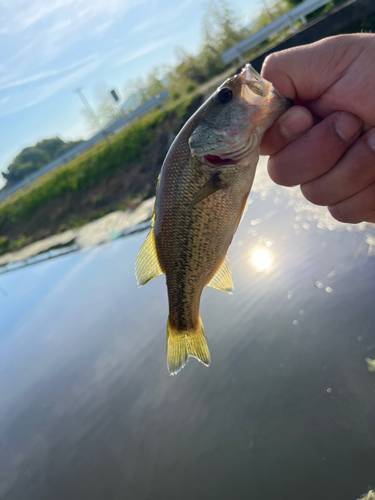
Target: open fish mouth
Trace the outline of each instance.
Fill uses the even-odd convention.
[[[232,165],[236,165],[237,163],[236,161],[230,158],[221,158],[220,156],[216,155],[212,155],[208,154],[203,157],[206,165],[212,167],[216,167]]]
[[[229,150],[220,154],[214,154],[218,151],[212,151],[206,154],[201,157],[206,165],[212,168],[216,167],[229,166],[238,166],[242,160],[248,157],[254,146],[254,136],[250,135],[240,148],[236,149]]]

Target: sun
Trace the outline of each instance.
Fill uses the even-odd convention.
[[[252,261],[253,263],[259,271],[265,270],[270,267],[271,263],[271,257],[270,253],[266,250],[265,249],[262,249],[255,251],[252,257]]]

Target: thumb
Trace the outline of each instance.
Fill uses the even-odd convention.
[[[315,43],[274,53],[268,56],[265,61],[261,72],[263,77],[271,82],[278,91],[286,97],[303,102],[307,102],[318,98],[339,79],[343,73],[359,55],[368,42],[366,35],[360,38],[356,35],[342,35],[324,39]]]

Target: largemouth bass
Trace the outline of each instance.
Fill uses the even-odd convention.
[[[171,146],[163,164],[159,178],[151,230],[140,250],[136,262],[136,276],[139,287],[165,272],[169,302],[169,316],[167,324],[167,364],[170,374],[174,375],[183,368],[189,357],[194,357],[208,367],[210,363],[210,355],[199,313],[200,296],[204,287],[210,286],[232,294],[233,284],[226,254],[245,209],[259,157],[259,147],[265,131],[291,105],[279,93],[250,66],[246,65],[240,73],[225,81],[186,123]]]

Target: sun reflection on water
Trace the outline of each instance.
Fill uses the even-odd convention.
[[[272,263],[271,258],[270,252],[264,249],[260,249],[260,250],[255,251],[253,255],[252,256],[252,261],[255,266],[257,270],[262,271],[268,269]]]

